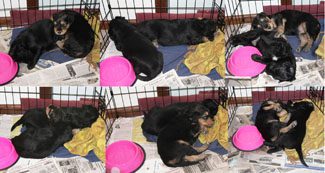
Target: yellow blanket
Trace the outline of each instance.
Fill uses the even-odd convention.
[[[324,56],[325,50],[325,46],[324,48],[325,44],[325,40],[324,42],[325,38],[325,37],[324,35],[321,42],[316,50],[315,54],[316,52],[316,56],[317,55],[322,58],[324,59],[325,55]]]
[[[306,134],[303,142],[302,145],[303,154],[306,155],[310,150],[314,149],[318,149],[324,146],[324,116],[322,112],[314,105],[315,109],[311,114],[306,124],[307,126]],[[285,151],[288,157],[288,159],[293,161],[295,160],[299,160],[299,158],[297,152],[293,149],[285,149]],[[304,99],[303,101],[308,101],[312,102],[308,99]]]
[[[211,41],[199,44],[193,52],[189,52],[185,55],[185,59],[184,63],[190,71],[191,72],[197,74],[201,74],[205,75],[209,74],[212,69],[216,69],[216,70],[224,79],[225,75],[225,40],[224,33],[223,33],[219,30],[216,35],[214,39],[214,41],[210,42]]]
[[[104,121],[100,116],[92,125],[90,128],[85,128],[80,131],[75,135],[74,136],[72,140],[64,144],[65,147],[73,154],[74,154],[82,156],[86,156],[87,155],[89,151],[93,150],[95,154],[99,159],[105,163],[105,143],[106,145],[105,134],[106,130],[105,129],[105,125]]]
[[[210,143],[216,140],[218,140],[219,143],[223,148],[228,149],[228,114],[227,110],[220,105],[219,104],[217,116],[215,116],[215,122],[213,126],[214,127],[209,128],[207,134],[200,134],[199,139],[201,143]]]

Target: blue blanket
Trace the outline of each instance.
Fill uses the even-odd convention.
[[[164,59],[164,66],[163,71],[164,73],[172,69],[176,69],[179,64],[178,70],[176,71],[179,76],[186,76],[193,75],[186,66],[182,62],[184,59],[185,54],[188,52],[188,46],[184,45],[179,45],[181,46],[159,46],[158,49],[163,55]],[[214,80],[222,79],[222,77],[215,71],[217,70],[212,70],[207,76]]]

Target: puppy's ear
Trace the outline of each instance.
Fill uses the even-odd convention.
[[[74,22],[74,17],[75,19],[74,15],[68,15],[67,18],[67,22],[70,24]]]
[[[61,13],[56,13],[52,15],[53,21],[55,21],[59,18],[60,14]]]

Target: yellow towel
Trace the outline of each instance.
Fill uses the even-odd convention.
[[[89,11],[85,11],[85,18],[91,26],[93,30],[96,34],[95,36],[95,40],[93,48],[89,54],[87,56],[87,62],[95,67],[97,67],[96,63],[99,63],[100,59],[100,41],[98,37],[99,36],[100,26],[99,13],[92,14],[91,15]]]
[[[73,154],[79,155],[81,156],[85,156],[87,155],[89,151],[93,150],[95,154],[99,159],[105,163],[105,146],[106,142],[105,137],[105,125],[104,121],[100,116],[92,125],[90,128],[85,128],[80,131],[75,135],[74,136],[72,140],[64,144],[65,147]]]
[[[325,50],[324,46],[325,42],[324,39],[325,41],[325,36],[323,36],[322,40],[317,49],[316,48],[316,53],[315,51],[316,55],[317,55],[322,58],[324,59],[325,55],[324,54]]]
[[[324,116],[322,112],[314,105],[315,109],[311,114],[306,124],[307,126],[306,134],[304,140],[302,144],[302,148],[304,156],[311,150],[314,149],[318,149],[324,146]],[[289,160],[299,160],[298,154],[297,153],[295,149],[285,149],[285,151],[287,155]],[[303,101],[307,101],[312,102],[308,99],[304,99]]]
[[[206,42],[198,45],[195,50],[196,51],[191,52],[191,51],[186,54],[184,63],[187,67],[192,73],[206,75],[210,73],[212,69],[216,69],[216,70],[224,79],[225,75],[225,40],[224,33],[223,33],[219,30],[216,35],[213,42]]]
[[[223,148],[228,149],[228,114],[227,110],[220,105],[219,104],[217,116],[215,116],[215,122],[213,126],[214,127],[209,128],[207,134],[200,134],[199,139],[201,143],[210,143],[216,140],[218,140],[219,143]]]

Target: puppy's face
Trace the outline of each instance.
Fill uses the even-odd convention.
[[[53,15],[54,27],[54,31],[56,35],[65,35],[70,27],[74,20],[74,16],[70,14],[67,14],[63,12],[61,12]]]
[[[200,131],[204,133],[208,131],[207,130],[208,128],[213,126],[214,122],[214,115],[210,114],[209,109],[204,106],[203,104],[198,104],[200,105],[196,105],[191,112],[192,116],[191,114],[190,116],[194,124],[198,124],[200,128]]]
[[[263,13],[256,14],[258,15],[253,19],[252,26],[254,29],[259,28],[261,28],[265,30],[266,31],[272,31],[277,27],[274,20],[269,18],[266,14],[266,13],[261,12]]]

